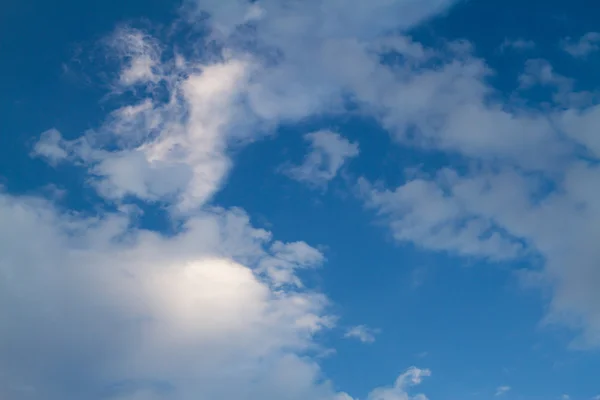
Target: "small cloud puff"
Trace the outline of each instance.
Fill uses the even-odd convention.
[[[569,37],[565,39],[561,42],[561,48],[572,56],[576,58],[585,58],[590,54],[599,50],[600,50],[600,33],[596,32],[590,32],[583,35],[580,39],[576,40]]]
[[[310,142],[311,149],[309,153],[302,164],[290,168],[286,171],[287,175],[296,180],[317,187],[325,187],[327,183],[336,177],[339,171],[349,159],[358,156],[359,152],[359,147],[357,143],[353,143],[334,132],[326,130],[322,130],[305,135],[305,140]]]
[[[373,343],[375,340],[375,336],[381,331],[378,329],[374,329],[370,328],[365,325],[360,325],[349,328],[344,336],[346,338],[353,338],[358,340],[364,343]]]

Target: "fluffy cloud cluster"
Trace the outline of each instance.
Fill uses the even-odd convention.
[[[321,260],[319,253],[303,243],[286,244],[273,242],[268,232],[250,227],[247,216],[240,210],[215,210],[199,213],[187,221],[181,235],[166,237],[151,231],[128,229],[128,215],[114,214],[96,218],[62,214],[46,201],[34,198],[18,198],[3,194],[0,198],[0,215],[2,219],[0,269],[2,276],[0,331],[0,393],[4,399],[36,399],[94,398],[103,399],[206,399],[227,396],[245,399],[352,399],[347,394],[336,392],[308,355],[319,349],[312,336],[331,324],[324,295],[305,290],[282,289],[278,282],[254,267],[273,260],[283,260],[291,267]],[[371,395],[373,399],[408,399],[406,389],[422,372],[413,368],[403,375],[387,395]]]
[[[71,163],[87,170],[89,182],[105,200],[122,207],[133,199],[166,205],[171,216],[184,224],[171,236],[137,228],[131,214],[105,211],[92,215],[61,211],[45,199],[0,195],[2,249],[0,258],[0,396],[13,399],[118,399],[122,400],[239,398],[244,399],[352,399],[326,380],[312,354],[320,348],[314,335],[334,325],[335,318],[329,314],[327,297],[304,286],[296,270],[322,265],[325,255],[304,242],[284,243],[273,239],[268,232],[253,228],[243,210],[223,210],[209,205],[213,195],[223,185],[231,165],[230,150],[258,138],[283,122],[294,122],[315,114],[342,112],[347,93],[369,90],[360,80],[378,72],[378,53],[389,48],[420,54],[421,48],[400,37],[387,40],[382,36],[391,30],[408,28],[445,9],[451,2],[445,0],[355,3],[316,0],[308,2],[231,0],[186,3],[179,24],[199,25],[209,15],[210,38],[218,49],[212,54],[178,54],[175,47],[136,29],[120,28],[104,42],[109,59],[117,60],[120,68],[111,88],[113,96],[123,95],[121,105],[109,114],[103,124],[70,141],[54,128],[42,134],[32,153],[54,164]],[[309,137],[320,156],[310,156],[300,169],[314,175],[319,182],[333,178],[346,159],[358,154],[358,147],[331,133],[320,132]],[[369,400],[424,399],[423,394],[412,397],[406,392],[430,371],[411,368],[391,387],[374,389]],[[350,57],[357,57],[357,64],[339,65]],[[203,38],[187,47],[203,46]]]
[[[149,94],[134,104],[124,106],[113,111],[103,126],[75,140],[65,141],[56,130],[45,131],[33,152],[54,162],[66,161],[76,162],[86,166],[99,193],[108,199],[119,200],[131,196],[148,201],[172,201],[182,212],[196,208],[207,202],[221,184],[230,167],[230,161],[226,153],[233,116],[238,112],[238,95],[244,88],[249,67],[245,61],[231,58],[209,65],[188,65],[179,58],[171,65],[159,65],[157,59],[160,50],[138,31],[126,31],[119,34],[126,37],[117,41],[129,60],[121,72],[119,83],[147,86]],[[168,99],[160,98],[166,94],[154,89],[154,83],[162,83]],[[110,150],[116,145],[118,150]],[[139,59],[144,67],[138,65]]]
[[[147,392],[156,398],[211,398],[225,394],[243,398],[265,398],[268,392],[276,398],[332,397],[333,393],[326,382],[318,385],[319,368],[298,355],[315,348],[311,336],[330,324],[326,311],[327,299],[322,295],[308,291],[278,290],[269,275],[255,272],[253,267],[273,259],[285,259],[289,268],[306,263],[306,251],[317,252],[303,243],[292,244],[272,243],[268,232],[252,228],[246,215],[238,210],[217,210],[202,212],[187,220],[181,234],[167,238],[154,232],[128,229],[128,215],[109,215],[97,218],[61,214],[43,200],[1,195],[0,212],[3,221],[0,263],[2,274],[0,349],[2,356],[1,392],[5,398],[139,398],[138,391]],[[296,395],[284,395],[292,383],[296,384]],[[169,387],[160,389],[160,382],[167,382]]]
[[[315,115],[343,113],[349,102],[364,114],[375,117],[399,144],[447,152],[469,161],[467,170],[446,169],[410,177],[396,189],[361,179],[360,191],[367,204],[387,220],[397,240],[414,242],[424,248],[503,261],[533,254],[543,256],[544,267],[527,278],[551,286],[553,294],[548,321],[562,321],[580,330],[579,345],[600,345],[600,272],[596,242],[600,218],[593,182],[597,181],[600,146],[596,133],[600,112],[592,94],[576,93],[570,82],[538,61],[530,65],[520,91],[544,83],[558,94],[544,110],[505,100],[486,82],[491,72],[484,61],[473,56],[468,42],[452,42],[439,49],[429,49],[400,33],[449,7],[451,0],[349,1],[217,0],[185,3],[180,23],[200,26],[207,21],[215,54],[182,55],[141,31],[121,28],[105,43],[121,67],[112,90],[135,100],[114,110],[102,125],[75,140],[65,140],[57,130],[44,132],[33,153],[54,163],[71,162],[87,169],[91,183],[106,200],[122,205],[132,199],[165,204],[185,225],[174,237],[134,228],[128,215],[104,213],[96,217],[60,212],[43,200],[2,195],[0,205],[2,215],[0,265],[0,360],[0,396],[17,399],[115,398],[120,399],[351,399],[325,380],[310,353],[318,347],[314,334],[333,325],[325,296],[304,287],[296,271],[321,265],[325,256],[304,242],[281,243],[266,232],[252,227],[243,211],[212,208],[209,201],[224,183],[231,166],[230,150],[255,140],[282,123],[293,123]],[[358,147],[330,132],[309,135],[314,150],[294,176],[321,184],[334,177],[345,160],[358,154]],[[390,387],[375,389],[369,400],[424,400],[424,395],[410,396],[406,391],[430,372],[412,367]],[[386,55],[399,61],[382,62]]]
[[[597,93],[574,91],[573,79],[557,74],[546,60],[529,60],[524,67],[520,90],[541,85],[550,88],[553,93],[545,107],[528,107],[517,92],[507,102],[486,81],[486,67],[467,52],[458,61],[455,57],[442,68],[419,70],[409,77],[423,90],[410,107],[394,107],[381,119],[400,141],[424,148],[441,150],[464,160],[465,167],[458,169],[450,165],[435,172],[419,173],[408,171],[403,185],[390,189],[381,184],[360,180],[359,187],[366,204],[388,222],[395,238],[402,242],[413,242],[422,248],[497,261],[508,261],[530,257],[535,267],[542,258],[542,268],[523,274],[528,282],[551,287],[553,295],[545,322],[564,323],[580,332],[571,345],[578,347],[600,346],[600,298],[595,288],[600,282],[599,253],[593,243],[600,217],[595,200],[594,183],[598,173],[598,115]],[[407,84],[401,83],[392,89],[400,91]],[[395,102],[410,101],[400,94]]]

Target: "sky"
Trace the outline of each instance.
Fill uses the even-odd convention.
[[[14,400],[216,400],[600,400],[600,250],[596,242],[600,234],[600,131],[600,27],[600,9],[587,1],[443,0],[126,0],[120,2],[7,0],[0,7],[0,398]]]

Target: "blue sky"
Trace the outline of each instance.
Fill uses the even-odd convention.
[[[380,0],[258,0],[124,1],[118,7],[99,2],[29,0],[2,5],[0,15],[0,288],[0,397],[9,399],[172,400],[234,398],[249,400],[407,400],[504,399],[508,400],[597,399],[600,394],[600,295],[598,182],[600,153],[599,120],[600,9],[584,1]]]

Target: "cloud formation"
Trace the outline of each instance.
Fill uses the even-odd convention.
[[[561,46],[563,50],[572,56],[578,58],[584,58],[600,49],[600,33],[596,32],[590,32],[583,35],[580,39],[566,38],[561,42]]]
[[[365,325],[359,325],[349,328],[344,335],[345,338],[352,338],[358,340],[363,343],[372,343],[376,340],[375,336],[380,332],[378,329],[372,329]]]
[[[238,210],[218,210],[203,212],[186,221],[183,233],[171,238],[149,231],[128,229],[128,215],[107,214],[98,219],[61,214],[43,200],[1,196],[0,211],[3,219],[1,268],[3,277],[0,355],[11,363],[2,365],[5,396],[14,399],[19,387],[32,387],[32,392],[21,398],[95,398],[116,383],[131,383],[134,397],[139,391],[161,392],[151,385],[167,381],[174,392],[169,398],[209,398],[225,394],[248,398],[265,398],[267,392],[275,398],[285,397],[293,382],[299,397],[331,398],[334,394],[326,382],[321,384],[317,365],[301,358],[299,354],[313,350],[312,335],[333,323],[326,313],[327,300],[323,295],[309,291],[288,289],[282,292],[268,274],[262,274],[255,268],[267,260],[284,256],[289,266],[306,263],[306,256],[298,248],[320,254],[305,244],[271,243],[270,233],[250,227],[247,215]],[[114,396],[120,398],[125,395],[116,387]]]
[[[561,172],[558,188],[549,190],[543,176],[527,177],[510,168],[496,172],[475,171],[466,176],[453,171],[444,171],[431,178],[412,180],[390,192],[371,188],[367,204],[376,208],[382,216],[386,216],[396,240],[411,241],[427,249],[447,251],[464,255],[508,261],[527,255],[541,255],[545,261],[541,270],[533,269],[523,275],[529,284],[533,283],[554,288],[545,323],[565,323],[581,333],[571,345],[578,347],[595,347],[600,345],[600,329],[597,305],[599,300],[595,286],[598,282],[597,251],[590,238],[596,237],[597,221],[600,216],[595,205],[595,191],[589,183],[595,180],[598,173],[597,167],[582,161],[576,161]],[[530,260],[536,266],[535,259]]]
[[[211,43],[217,50],[208,54],[177,54],[174,45],[135,29],[119,29],[105,43],[119,66],[111,91],[130,99],[110,113],[102,125],[71,141],[52,128],[42,135],[33,152],[54,164],[68,161],[86,169],[89,181],[105,200],[121,205],[132,199],[168,205],[173,217],[183,219],[183,228],[171,237],[134,227],[129,215],[105,212],[94,217],[59,211],[51,204],[40,199],[1,195],[0,260],[0,347],[2,396],[15,399],[115,398],[124,400],[163,398],[182,400],[203,398],[351,400],[327,381],[311,354],[319,346],[315,335],[334,325],[326,296],[305,287],[297,271],[322,265],[326,256],[302,241],[284,243],[253,227],[242,210],[223,210],[209,204],[232,168],[231,151],[275,130],[280,124],[300,122],[312,117],[344,114],[348,102],[384,127],[398,145],[446,152],[469,161],[467,169],[447,169],[410,176],[396,188],[361,180],[359,186],[364,203],[388,223],[396,239],[427,249],[504,262],[532,255],[544,258],[544,268],[525,274],[528,281],[551,287],[552,297],[546,321],[567,324],[580,333],[574,344],[581,347],[600,346],[600,305],[597,238],[600,219],[596,189],[600,143],[596,138],[600,110],[593,97],[574,92],[572,82],[539,60],[526,64],[520,90],[539,84],[557,87],[557,95],[544,110],[499,96],[487,81],[492,72],[465,41],[451,42],[433,50],[402,33],[453,5],[451,0],[351,1],[187,1],[180,24],[208,25]],[[308,134],[313,150],[292,176],[321,186],[334,177],[347,159],[358,155],[358,146],[330,131]],[[431,371],[411,368],[389,387],[372,390],[368,400],[425,400],[426,396],[407,392]],[[594,34],[564,46],[574,56],[583,56],[596,49]],[[382,56],[392,54],[403,61],[382,63]],[[205,47],[201,39],[190,47]]]
[[[322,187],[326,186],[328,182],[336,177],[339,171],[349,159],[358,156],[359,152],[359,147],[357,143],[353,143],[334,132],[328,131],[317,131],[305,135],[305,140],[310,141],[310,151],[301,165],[290,167],[285,172],[292,178],[316,187]]]
[[[426,396],[422,394],[418,394],[414,396],[410,396],[407,392],[407,389],[412,386],[420,384],[422,382],[423,378],[431,376],[431,371],[425,369],[421,369],[414,367],[412,367],[398,377],[393,386],[389,387],[378,388],[371,392],[368,397],[368,400],[427,400]]]
[[[212,398],[350,400],[351,396],[333,388],[312,356],[321,348],[315,335],[333,326],[336,318],[329,313],[327,296],[305,286],[296,271],[322,265],[325,255],[302,241],[286,243],[274,239],[270,233],[253,227],[243,210],[218,208],[210,203],[215,193],[222,187],[231,168],[230,151],[258,139],[282,123],[296,122],[317,114],[342,112],[349,92],[366,91],[358,101],[372,93],[362,80],[380,72],[378,52],[399,49],[412,57],[423,57],[420,46],[401,36],[385,39],[387,31],[409,28],[451,6],[450,0],[348,2],[315,0],[306,2],[264,0],[260,2],[230,1],[187,2],[175,27],[207,24],[209,36],[183,47],[196,49],[210,39],[215,52],[179,52],[175,37],[159,38],[137,29],[120,27],[103,42],[107,58],[118,65],[109,93],[120,102],[101,125],[72,140],[54,128],[44,132],[32,152],[53,164],[70,163],[83,168],[98,194],[124,212],[99,211],[93,215],[63,210],[40,198],[0,194],[2,250],[0,254],[0,396],[13,399],[167,399],[180,400]],[[347,158],[357,155],[359,147],[329,131],[309,135],[314,150],[324,158],[309,157],[302,177],[322,182],[333,178]],[[126,206],[134,199],[144,204],[157,203],[167,207],[171,218],[182,225],[172,236],[138,228]],[[399,377],[392,387],[374,389],[369,400],[425,399],[425,395],[410,396],[407,391],[431,373],[413,367]]]
[[[0,356],[11,363],[2,363],[0,395],[13,399],[63,399],[67,398],[112,399],[192,399],[228,396],[244,399],[295,399],[352,400],[348,394],[336,392],[309,355],[319,349],[313,335],[331,326],[326,296],[309,290],[282,288],[258,268],[266,259],[283,258],[289,263],[302,264],[319,254],[304,243],[285,244],[273,241],[269,233],[251,226],[246,215],[240,210],[215,210],[203,212],[187,220],[183,232],[174,237],[166,237],[154,232],[128,228],[128,215],[106,214],[99,218],[62,214],[46,201],[1,194],[0,215],[5,223],[1,229],[0,270],[2,274],[0,333]],[[368,399],[386,400],[409,399],[407,391],[430,372],[413,368],[400,376],[393,387],[375,389]]]

